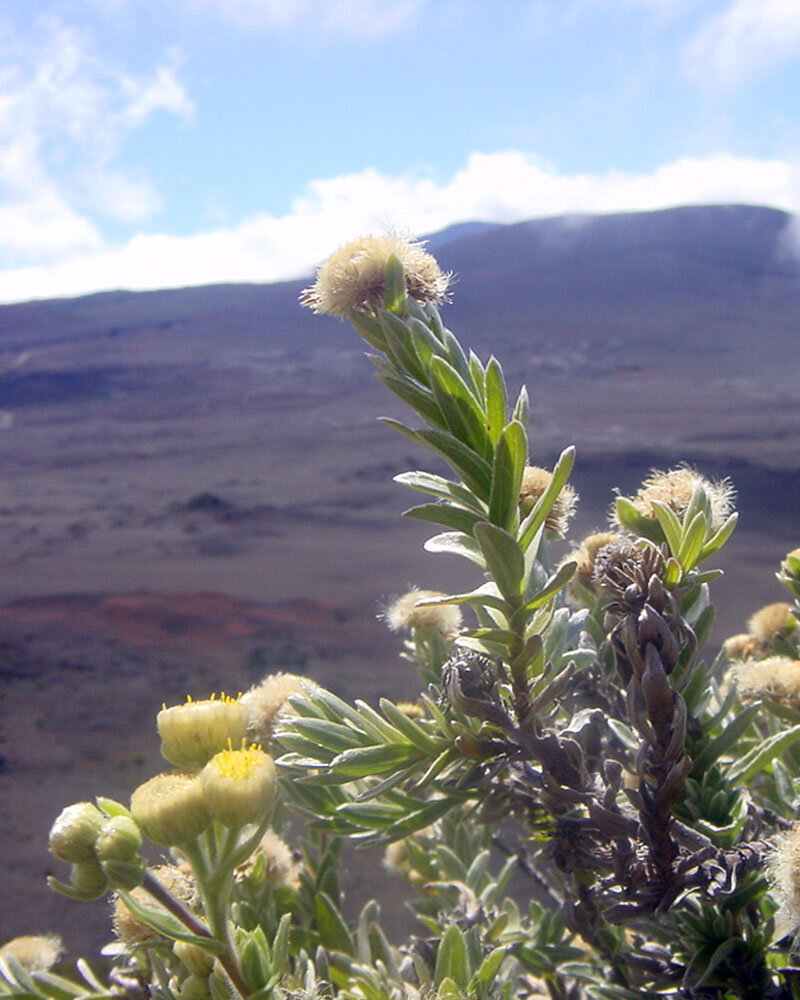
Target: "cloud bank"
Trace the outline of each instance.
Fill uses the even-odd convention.
[[[121,245],[99,245],[98,234],[81,228],[85,220],[75,217],[72,243],[67,237],[71,229],[64,219],[60,259],[0,272],[0,302],[76,295],[115,288],[148,289],[225,282],[269,282],[305,276],[339,244],[364,232],[393,229],[422,235],[462,220],[481,220],[508,223],[531,218],[584,212],[599,213],[655,209],[688,204],[751,203],[800,212],[800,165],[781,160],[761,160],[721,155],[700,159],[683,158],[646,173],[611,171],[595,174],[565,174],[518,151],[473,154],[452,177],[441,181],[429,176],[389,176],[370,170],[310,182],[285,215],[256,215],[235,226],[179,237],[154,233],[137,235]],[[15,237],[7,228],[0,228],[0,254]]]

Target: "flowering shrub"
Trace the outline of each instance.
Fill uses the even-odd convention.
[[[347,317],[368,346],[379,380],[413,410],[417,425],[385,422],[448,465],[450,476],[411,470],[396,479],[426,497],[405,515],[437,526],[425,548],[461,556],[476,565],[476,589],[459,594],[412,590],[384,610],[389,627],[404,634],[404,655],[419,675],[421,692],[414,703],[350,704],[304,678],[279,673],[238,698],[220,696],[163,709],[157,720],[164,758],[175,766],[134,789],[129,806],[106,799],[72,805],[54,822],[49,848],[69,869],[68,881],[50,880],[55,890],[85,901],[113,893],[113,931],[106,982],[81,961],[75,979],[53,971],[61,946],[54,938],[19,938],[0,950],[0,994],[21,998],[125,997],[129,1000],[279,1000],[308,997],[372,1000],[527,998],[800,998],[800,971],[792,961],[793,934],[800,923],[800,829],[793,825],[800,754],[800,550],[788,554],[778,576],[794,601],[767,606],[708,663],[704,651],[715,614],[708,587],[720,573],[710,564],[736,525],[731,484],[709,481],[688,466],[651,474],[635,496],[615,498],[611,530],[585,538],[556,566],[548,557],[548,542],[566,535],[578,496],[568,482],[574,455],[568,448],[550,470],[529,464],[527,395],[510,400],[500,363],[467,353],[436,311],[447,292],[447,278],[418,243],[370,237],[340,249],[303,297],[310,308]],[[415,889],[416,934],[403,943],[389,943],[373,901],[352,921],[343,916],[339,857],[343,842],[386,847],[386,866]],[[146,839],[166,850],[162,865],[149,867],[140,851]],[[307,821],[303,836],[286,824],[291,813]]]

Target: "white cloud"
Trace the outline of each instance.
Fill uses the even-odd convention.
[[[414,233],[431,232],[455,222],[470,219],[511,222],[533,217],[575,213],[656,209],[675,205],[736,202],[769,205],[800,212],[800,166],[779,160],[755,160],[723,155],[702,159],[681,159],[648,173],[609,172],[566,175],[517,151],[489,154],[474,153],[453,177],[443,182],[424,176],[390,177],[371,170],[312,182],[284,216],[257,215],[235,228],[219,229],[190,236],[138,235],[124,245],[64,255],[58,263],[0,271],[0,301],[73,295],[112,288],[144,289],[230,281],[275,281],[305,275],[340,243],[364,232],[394,227]]]
[[[127,73],[94,54],[79,33],[51,18],[43,18],[33,29],[34,40],[25,41],[6,32],[0,43],[0,189],[1,201],[0,253],[9,248],[27,252],[31,261],[50,259],[68,251],[97,249],[102,242],[89,217],[93,214],[127,222],[144,219],[157,210],[161,202],[145,174],[122,169],[116,161],[126,137],[159,110],[188,119],[193,107],[177,76],[180,56],[174,51],[150,74],[138,76]]]
[[[712,87],[727,87],[735,85],[800,53],[800,3],[796,0],[734,0],[727,8],[707,21],[689,41],[684,52],[685,65],[691,75]]]
[[[407,22],[427,0],[181,0],[193,10],[209,10],[224,20],[248,28],[270,28],[283,30],[300,27],[309,32],[326,32],[371,38],[387,34]]]

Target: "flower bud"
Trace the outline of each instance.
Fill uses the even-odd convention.
[[[126,816],[115,816],[108,819],[101,828],[95,844],[95,852],[99,861],[129,861],[134,858],[142,844],[142,835],[136,823],[130,818]]]
[[[240,745],[247,725],[247,711],[239,701],[225,696],[197,702],[189,701],[182,705],[165,708],[157,715],[157,727],[162,741],[161,752],[165,759],[179,767],[198,768],[203,766],[219,751],[230,745]]]
[[[207,805],[213,818],[230,827],[236,827],[261,821],[269,812],[274,794],[275,770],[272,758],[257,746],[236,750],[228,749],[216,754],[203,770],[200,777]]]
[[[172,950],[175,956],[181,960],[190,974],[195,976],[206,977],[210,974],[214,963],[214,955],[205,949],[189,942],[181,941],[174,941]]]
[[[107,878],[100,864],[94,859],[73,864],[70,879],[71,886],[87,900],[99,898],[107,892],[109,887]]]
[[[131,861],[124,861],[112,860],[101,862],[101,866],[106,877],[110,888],[116,890],[123,890],[129,892],[142,884],[146,868],[143,858],[138,857]]]
[[[181,772],[159,774],[136,789],[131,798],[131,811],[136,822],[144,834],[154,842],[163,846],[175,846],[192,840],[205,830],[212,820],[203,796],[203,789],[198,776]]]
[[[98,808],[90,802],[82,802],[66,807],[61,813],[52,826],[49,837],[49,850],[60,860],[74,863],[88,861],[94,859],[94,849],[96,840],[105,818]]]

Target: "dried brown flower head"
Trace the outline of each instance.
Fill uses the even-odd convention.
[[[386,286],[386,267],[390,256],[396,255],[403,267],[408,295],[418,301],[439,303],[445,300],[451,275],[442,272],[433,256],[425,251],[421,242],[391,234],[380,236],[363,236],[340,247],[319,269],[314,284],[301,293],[301,304],[310,308],[316,313],[346,317],[359,307],[374,310],[383,305]]]
[[[767,697],[779,703],[796,706],[800,703],[800,661],[783,656],[772,656],[759,660],[751,660],[734,663],[731,669],[731,675],[741,697],[748,699]]]
[[[546,491],[552,480],[552,473],[547,469],[536,466],[527,466],[524,471],[520,491],[519,505],[523,516],[527,515]],[[571,485],[564,484],[545,520],[545,528],[552,535],[562,536],[566,534],[568,523],[574,512],[579,495]]]
[[[576,569],[574,577],[567,585],[567,596],[572,600],[580,601],[580,596],[572,585],[576,583],[587,590],[593,590],[595,565],[597,554],[604,546],[618,542],[623,537],[617,532],[597,532],[587,536],[563,558],[562,564],[568,562],[576,562]]]
[[[695,489],[699,486],[703,488],[709,500],[711,515],[711,531],[715,533],[732,513],[735,490],[728,479],[712,482],[690,467],[683,465],[667,471],[653,470],[630,501],[643,517],[656,518],[653,501],[659,501],[668,506],[680,520],[687,510]],[[612,509],[612,520],[617,523],[615,513]]]
[[[240,701],[247,711],[247,737],[267,748],[270,743],[279,717],[291,713],[291,709],[286,700],[293,695],[312,690],[317,686],[315,682],[308,678],[285,672],[269,675],[241,696]]]
[[[766,644],[772,643],[777,636],[786,636],[795,631],[798,625],[797,619],[792,615],[792,605],[786,602],[775,602],[761,608],[754,613],[748,622],[748,630],[750,634]]]
[[[445,636],[452,636],[460,630],[462,618],[460,608],[456,605],[419,605],[420,601],[444,597],[443,593],[437,591],[413,588],[388,603],[384,610],[383,617],[392,631],[399,631],[416,629],[429,633],[437,632]]]
[[[42,972],[48,970],[57,963],[64,950],[61,938],[56,935],[27,935],[14,938],[0,946],[0,957],[5,958],[12,957],[28,972]]]

